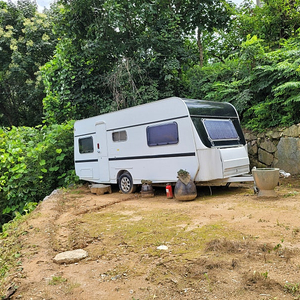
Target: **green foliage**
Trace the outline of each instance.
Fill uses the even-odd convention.
[[[300,284],[298,283],[286,283],[284,286],[284,290],[289,293],[295,296],[295,295],[299,295],[300,289]],[[298,298],[293,298],[296,299],[300,299]]]
[[[70,119],[78,119],[167,97],[184,95],[184,86],[182,82],[185,70],[198,62],[197,44],[192,36],[197,28],[201,30],[212,31],[214,27],[220,28],[225,26],[229,20],[229,5],[224,1],[219,0],[196,2],[188,0],[179,0],[168,2],[154,1],[150,3],[138,0],[134,1],[124,1],[80,0],[68,1],[62,0],[54,7],[53,12],[56,34],[62,37],[57,44],[54,57],[42,68],[42,75],[46,90],[46,96],[44,102],[45,121],[51,124]]]
[[[201,68],[196,66],[188,71],[186,77],[186,84],[190,91],[190,97],[199,98],[215,101],[224,101],[232,103],[237,109],[243,124],[247,127],[256,130],[278,126],[288,126],[300,122],[300,117],[298,113],[300,106],[300,71],[299,66],[300,42],[299,38],[291,38],[283,44],[280,49],[273,51],[268,51],[268,48],[263,46],[264,41],[260,40],[256,36],[250,37],[242,44],[239,57],[233,56],[225,59],[223,63],[217,63]]]
[[[262,45],[261,44],[262,40],[258,39],[257,36],[250,37],[252,36],[248,35],[246,41],[241,44],[241,53],[240,51],[241,56],[241,60],[248,63],[251,67],[252,70],[256,65],[256,61],[257,61],[263,58],[264,53],[264,49]]]
[[[42,102],[44,95],[44,87],[38,76],[39,67],[45,64],[52,55],[55,44],[54,36],[52,30],[52,25],[49,16],[37,12],[37,8],[35,3],[28,0],[23,1],[18,1],[17,5],[12,2],[4,3],[0,2],[0,49],[1,53],[0,58],[0,126],[34,126],[41,123],[43,113]]]
[[[133,59],[122,59],[119,63],[111,72],[107,73],[106,77],[106,83],[111,91],[113,96],[114,101],[112,102],[111,107],[112,110],[117,110],[153,101],[158,100],[159,94],[157,87],[158,85],[157,81],[154,81],[149,78],[144,70],[143,70],[135,63]],[[170,74],[165,76],[171,76]],[[168,77],[170,80],[172,79]]]
[[[49,282],[48,284],[51,285],[56,285],[66,282],[67,280],[66,278],[59,276],[53,276]]]
[[[41,70],[42,77],[46,88],[46,96],[43,100],[44,115],[44,119],[50,124],[62,123],[66,120],[83,118],[86,114],[86,110],[99,111],[98,106],[102,100],[101,95],[97,93],[97,87],[99,83],[97,80],[97,76],[93,70],[93,67],[89,61],[85,59],[84,55],[78,53],[78,50],[75,48],[70,39],[64,39],[57,45],[54,58],[43,66]]]
[[[33,209],[35,204],[41,200],[54,189],[60,186],[65,186],[74,181],[75,177],[73,167],[73,121],[65,124],[39,127],[35,128],[24,127],[0,128],[0,207],[1,225],[10,219],[17,213],[29,212]]]
[[[300,17],[299,12],[300,4],[299,0],[294,1],[278,0],[269,0],[263,1],[263,5],[256,6],[247,2],[240,8],[237,22],[239,25],[238,29],[241,35],[246,35],[250,34],[251,36],[256,35],[261,39],[265,40],[265,45],[273,49],[279,48],[282,40],[294,37],[300,25]]]

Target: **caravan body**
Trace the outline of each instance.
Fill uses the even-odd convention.
[[[74,140],[75,170],[80,179],[97,183],[108,183],[113,184],[120,183],[120,179],[124,179],[130,186],[141,184],[141,180],[150,180],[154,183],[171,183],[177,181],[177,172],[181,169],[188,171],[196,183],[211,181],[227,181],[234,176],[242,175],[249,172],[249,162],[246,143],[240,125],[238,115],[234,107],[228,103],[213,102],[172,97],[170,98],[78,121],[74,124]]]

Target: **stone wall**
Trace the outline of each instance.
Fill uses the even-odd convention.
[[[300,174],[300,124],[296,124],[288,128],[272,130],[257,134],[251,132],[246,130],[244,132],[247,143],[251,169],[255,166],[259,168],[272,167],[280,168],[286,172],[293,174]]]

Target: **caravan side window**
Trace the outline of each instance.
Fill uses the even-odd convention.
[[[115,142],[126,141],[127,139],[127,133],[124,129],[123,131],[113,132],[112,135],[112,140]]]
[[[172,144],[176,144],[179,142],[178,131],[178,126],[176,122],[171,122],[173,123],[169,123],[160,125],[151,126],[147,127],[147,140],[148,146],[156,146]]]
[[[78,143],[79,141],[79,151],[81,154],[88,153],[92,153],[94,152],[93,139],[92,137],[88,137],[86,138],[79,138]]]

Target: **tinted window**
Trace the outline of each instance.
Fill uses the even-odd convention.
[[[94,151],[93,143],[93,139],[92,137],[88,137],[86,138],[80,138],[79,141],[79,151],[81,154],[88,153],[93,153]]]
[[[112,139],[114,142],[125,141],[127,140],[127,135],[126,131],[119,131],[117,132],[113,132],[112,135]]]
[[[226,120],[206,119],[202,119],[203,123],[209,137],[212,141],[225,140],[238,140],[239,138],[238,134],[231,120]]]
[[[161,125],[151,126],[147,127],[147,140],[148,146],[156,146],[172,144],[177,144],[179,140],[178,135],[178,126],[176,122],[172,122],[174,123],[170,123]]]

